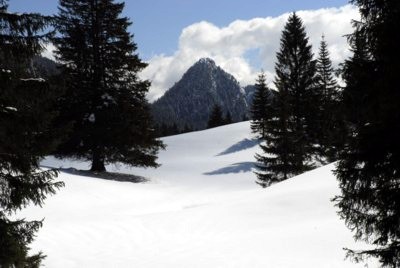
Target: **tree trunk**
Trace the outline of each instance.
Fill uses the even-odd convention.
[[[96,172],[105,172],[106,170],[104,162],[104,156],[98,151],[100,150],[93,150],[92,161],[91,171]]]

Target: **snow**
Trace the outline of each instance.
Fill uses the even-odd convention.
[[[5,110],[16,112],[18,111],[18,109],[14,107],[10,106],[6,107],[4,107],[4,111]]]
[[[94,123],[96,119],[95,118],[95,113],[94,115],[93,113],[89,115],[88,120],[89,122]]]
[[[249,121],[212,129],[164,138],[167,149],[161,152],[159,162],[163,165],[158,169],[131,169],[125,166],[109,166],[108,170],[134,174],[147,177],[151,181],[143,183],[118,182],[63,173],[58,177],[67,185],[54,196],[49,197],[43,208],[30,207],[21,214],[29,219],[45,219],[44,224],[32,246],[34,252],[41,250],[46,254],[45,267],[252,267],[365,267],[345,259],[344,246],[355,249],[364,248],[364,244],[354,242],[351,233],[337,215],[335,205],[329,200],[339,193],[338,184],[331,171],[335,165],[328,165],[264,189],[256,185],[253,170],[254,155],[259,149],[250,132]],[[90,163],[71,161],[62,161],[49,157],[43,161],[42,166],[88,168]],[[372,262],[369,267],[378,267]]]
[[[46,82],[46,80],[42,78],[22,78],[19,80],[24,81],[34,81],[42,83]]]
[[[109,103],[114,103],[115,105],[115,101],[113,97],[112,97],[107,93],[104,94],[100,97],[104,100],[103,104],[106,108],[107,107],[111,104]]]

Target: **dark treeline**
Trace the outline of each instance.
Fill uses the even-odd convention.
[[[225,125],[234,123],[231,115],[229,111],[224,114],[220,105],[215,104],[210,112],[209,117],[207,124],[207,129]],[[171,123],[169,124],[165,123],[160,124],[156,124],[155,129],[156,137],[164,137],[168,136],[181,134],[199,130],[194,128],[190,124],[185,124],[183,128],[179,128],[176,123]],[[247,118],[243,118],[243,121],[247,121]]]
[[[400,126],[400,92],[397,72],[400,68],[400,52],[398,48],[400,37],[400,2],[393,0],[381,1],[353,0],[361,12],[361,21],[353,21],[354,32],[347,37],[354,55],[343,63],[338,71],[345,83],[343,88],[338,86],[328,51],[328,45],[322,36],[318,56],[314,58],[305,29],[300,18],[294,13],[290,15],[282,33],[280,49],[277,54],[275,85],[276,93],[274,98],[269,99],[265,76],[262,72],[258,77],[252,112],[252,130],[261,140],[262,153],[256,155],[257,163],[257,183],[264,187],[302,173],[316,166],[337,161],[335,172],[340,184],[341,194],[333,199],[339,209],[339,214],[354,233],[355,240],[364,240],[376,247],[370,249],[355,251],[347,248],[348,256],[357,262],[362,261],[372,256],[377,258],[384,267],[400,267]]]
[[[163,123],[161,125],[157,124],[155,124],[155,133],[156,137],[163,137],[181,134],[190,132],[195,131],[190,125],[186,124],[185,125],[183,128],[179,128],[176,123],[169,124]]]
[[[220,105],[216,104],[215,104],[212,109],[208,119],[207,128],[212,128],[229,124],[233,123],[231,115],[228,110],[225,114],[224,114]]]

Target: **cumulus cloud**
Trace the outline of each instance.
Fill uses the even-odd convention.
[[[177,51],[172,55],[156,55],[148,61],[149,65],[141,74],[141,78],[148,79],[153,83],[148,97],[150,101],[157,99],[176,82],[181,78],[184,73],[194,62],[203,57],[209,57],[215,60],[217,64],[237,78],[242,86],[253,84],[260,69],[264,70],[269,77],[269,81],[273,81],[275,59],[276,53],[279,48],[279,43],[281,32],[287,20],[289,12],[278,17],[256,18],[249,20],[237,20],[225,27],[218,27],[206,21],[193,24],[183,29],[179,39],[179,45]],[[317,53],[322,34],[328,43],[332,61],[336,65],[344,60],[350,53],[345,35],[352,32],[351,20],[359,18],[358,10],[353,5],[347,5],[340,8],[330,8],[297,12],[303,21],[315,54]],[[254,64],[249,54],[258,59],[259,64]]]

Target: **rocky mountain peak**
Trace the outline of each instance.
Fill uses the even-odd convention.
[[[206,65],[210,67],[216,67],[216,64],[214,60],[210,58],[202,58],[198,60],[194,65],[194,66],[199,65]]]
[[[215,104],[220,105],[224,113],[230,112],[233,121],[239,121],[247,115],[248,108],[244,93],[241,89],[239,84],[234,77],[215,64],[215,61],[209,58],[202,58],[186,71],[182,78],[159,99],[152,105],[154,118],[157,123],[173,125],[174,123],[181,128],[186,125],[190,126],[195,129],[203,129],[206,127],[209,115]]]

